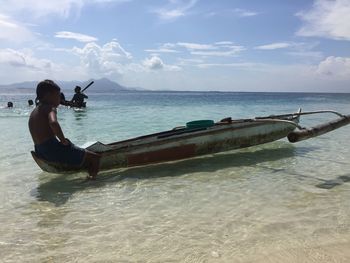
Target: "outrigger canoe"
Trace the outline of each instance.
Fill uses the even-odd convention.
[[[106,170],[119,168],[130,167],[173,161],[237,149],[266,143],[278,140],[287,137],[291,137],[290,141],[293,142],[315,136],[325,130],[330,131],[329,126],[319,128],[317,133],[315,130],[308,130],[299,126],[300,115],[329,112],[334,113],[333,111],[303,112],[299,111],[295,113],[279,115],[272,115],[264,117],[257,117],[249,119],[237,119],[227,118],[215,123],[211,120],[203,120],[190,122],[183,126],[166,131],[147,135],[113,143],[107,144],[97,142],[85,149],[97,153],[101,154],[100,170]],[[32,153],[33,158],[42,170],[51,173],[68,173],[80,171],[81,168],[68,166],[56,163],[49,162],[40,158],[34,151]],[[342,127],[350,122],[350,117],[336,113],[341,116]]]

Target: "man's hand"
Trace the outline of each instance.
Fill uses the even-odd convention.
[[[68,139],[64,138],[61,142],[63,145],[68,146],[70,145],[70,141]]]

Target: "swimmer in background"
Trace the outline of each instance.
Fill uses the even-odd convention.
[[[86,99],[89,97],[83,93],[81,93],[81,88],[80,86],[76,86],[75,89],[75,93],[71,101],[73,107],[82,108],[82,107],[86,107],[86,102],[84,102],[84,99]]]

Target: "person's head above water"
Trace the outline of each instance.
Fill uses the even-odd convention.
[[[80,86],[76,86],[74,90],[77,94],[78,93],[81,91],[81,87]]]
[[[60,101],[60,88],[56,83],[51,80],[45,80],[38,83],[36,91],[37,96],[37,100],[41,103],[51,104],[56,107],[59,105]]]
[[[8,102],[7,105],[8,108],[12,108],[13,107],[13,103],[12,102]]]
[[[29,101],[28,99],[28,105],[31,106],[35,103],[32,102],[34,101],[30,99]]]

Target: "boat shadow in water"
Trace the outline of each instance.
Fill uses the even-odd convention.
[[[179,176],[199,172],[213,172],[227,168],[233,167],[252,166],[260,163],[274,161],[292,157],[296,155],[295,149],[293,145],[281,143],[275,143],[273,148],[271,146],[261,146],[257,149],[251,150],[245,150],[228,152],[191,159],[184,160],[175,162],[152,165],[105,172],[98,176],[97,180],[93,181],[89,181],[82,179],[86,175],[82,173],[71,175],[56,175],[52,179],[48,179],[51,175],[43,172],[39,177],[39,185],[32,193],[38,201],[47,201],[59,206],[67,202],[74,193],[91,188],[97,188],[124,180],[129,179],[136,179],[140,180],[154,178]],[[305,151],[312,151],[312,148],[309,148]]]
[[[333,188],[344,184],[350,182],[350,174],[346,174],[344,175],[339,176],[335,179],[328,180],[324,180],[324,182],[316,185],[316,187],[328,190]]]

